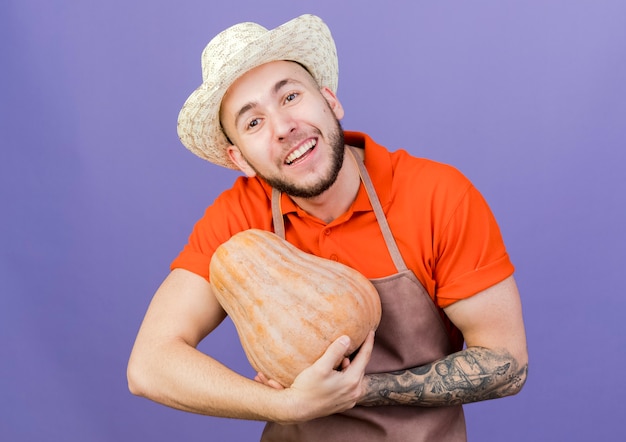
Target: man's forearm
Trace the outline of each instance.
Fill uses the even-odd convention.
[[[478,347],[472,347],[430,364],[392,373],[375,374],[367,375],[365,380],[366,394],[357,404],[365,406],[390,405],[408,405],[430,407],[455,405],[509,396],[519,392],[526,380],[528,364],[521,365],[507,352]]]

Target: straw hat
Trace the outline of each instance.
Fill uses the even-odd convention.
[[[325,86],[336,92],[338,81],[338,64],[336,48],[329,29],[320,18],[312,15],[302,15],[270,31],[255,23],[246,22],[235,25],[223,31],[211,40],[205,48],[201,57],[203,83],[189,97],[180,111],[178,119],[178,134],[181,141],[190,151],[202,158],[221,166],[236,169],[226,153],[226,149],[230,144],[222,130],[219,119],[219,111],[224,94],[233,82],[246,72],[265,63],[281,60],[295,61],[303,65],[311,74],[320,86]]]

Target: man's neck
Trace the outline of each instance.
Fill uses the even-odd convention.
[[[346,145],[343,164],[335,182],[329,189],[317,197],[311,198],[300,198],[292,197],[293,201],[302,209],[309,214],[323,221],[328,224],[346,212],[355,200],[360,186],[360,179],[358,167],[352,158]],[[364,153],[362,149],[355,149],[357,154],[363,158]]]

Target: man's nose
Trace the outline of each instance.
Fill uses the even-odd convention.
[[[274,115],[273,122],[272,120],[275,135],[278,140],[283,141],[292,133],[296,130],[296,123],[292,116],[287,112],[278,112]]]

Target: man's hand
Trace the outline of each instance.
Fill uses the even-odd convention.
[[[370,332],[353,360],[349,361],[347,353],[350,343],[348,336],[343,336],[334,341],[317,361],[298,375],[291,386],[285,388],[275,381],[267,378],[264,374],[258,373],[254,380],[276,389],[283,390],[288,399],[293,415],[287,423],[304,421],[344,411],[353,407],[359,398],[364,394],[362,381],[364,376],[365,369],[370,359],[374,341],[374,332]]]

